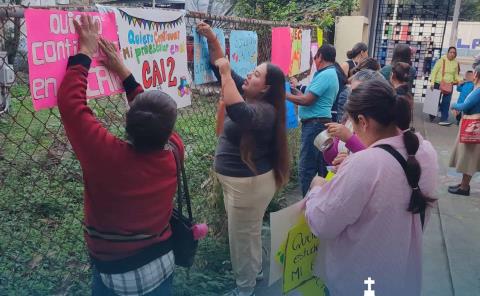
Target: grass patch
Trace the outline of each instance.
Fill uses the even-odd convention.
[[[34,113],[27,85],[15,85],[11,92],[13,97],[10,112],[0,118],[0,234],[0,295],[88,295],[90,291],[90,271],[81,226],[83,218],[83,186],[80,166],[72,152],[61,123],[58,109],[43,110]],[[209,223],[220,234],[225,224],[225,215],[220,191],[211,171],[216,143],[215,124],[216,100],[212,97],[196,97],[191,106],[180,110],[176,127],[186,146],[186,165],[196,221]],[[181,296],[194,295],[217,295],[235,285],[230,266],[228,248],[225,235],[216,236],[212,235],[200,244],[194,267],[189,271],[179,268],[175,275],[175,295]],[[124,136],[124,117],[126,106],[122,95],[110,98],[97,100],[88,103],[98,118],[111,132],[120,137]],[[274,199],[269,209],[277,210],[282,206],[282,195]],[[294,146],[298,138],[298,132],[290,135]]]

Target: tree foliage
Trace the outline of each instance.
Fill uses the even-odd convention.
[[[238,0],[235,6],[235,13],[237,16],[251,18],[278,21],[283,21],[300,22],[308,24],[317,25],[324,28],[328,27],[334,24],[335,20],[335,16],[348,15],[358,7],[358,0],[269,0]]]
[[[460,20],[463,21],[480,21],[480,1],[478,0],[463,0],[462,3],[460,15]]]

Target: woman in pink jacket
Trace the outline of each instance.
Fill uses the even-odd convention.
[[[410,105],[406,97],[397,96],[386,80],[371,80],[363,83],[353,91],[346,106],[347,112],[355,133],[367,148],[348,157],[340,166],[335,178],[329,183],[318,177],[314,180],[306,202],[306,218],[313,233],[320,238],[326,249],[316,259],[315,273],[325,281],[331,295],[336,296],[361,295],[367,288],[363,282],[369,278],[375,281],[373,288],[378,295],[401,296],[419,296],[421,292],[422,260],[422,241],[423,227],[431,205],[435,201],[432,197],[435,191],[435,183],[438,166],[436,152],[430,143],[410,130],[403,132],[399,130],[398,126],[408,125],[410,121]]]

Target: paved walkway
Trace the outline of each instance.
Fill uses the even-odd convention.
[[[439,169],[438,205],[432,212],[431,218],[426,228],[424,237],[423,278],[423,296],[475,296],[480,295],[480,176],[473,177],[471,188],[471,197],[461,197],[452,195],[447,192],[448,185],[456,184],[461,177],[454,169],[448,167],[448,160],[456,138],[458,126],[442,127],[424,120],[425,117],[421,114],[421,105],[417,104],[414,124],[417,130],[425,136],[436,148],[439,157],[440,171]],[[264,256],[264,270],[267,278],[259,284],[256,290],[256,296],[277,296],[282,295],[280,281],[267,288],[269,264],[268,259],[270,241],[268,224],[264,229],[264,244],[266,248]],[[297,189],[289,194],[288,200],[292,203],[300,199],[300,193]],[[288,295],[300,295],[294,292]]]

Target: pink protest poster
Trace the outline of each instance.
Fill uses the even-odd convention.
[[[272,43],[271,62],[281,68],[285,75],[289,74],[291,63],[292,43],[290,31],[290,27],[278,27],[276,28],[272,28]]]
[[[57,93],[66,71],[68,58],[76,54],[78,50],[78,36],[73,25],[73,19],[79,20],[81,12],[37,9],[26,9],[25,14],[26,23],[30,90],[35,111],[55,107],[57,103]],[[117,76],[110,72],[98,62],[99,52],[93,58],[88,78],[87,98],[97,98],[123,92],[122,85]],[[103,14],[96,12],[88,12],[94,19],[101,22],[99,33],[105,39],[114,42],[118,45],[118,36],[116,30],[115,16],[113,13]]]

